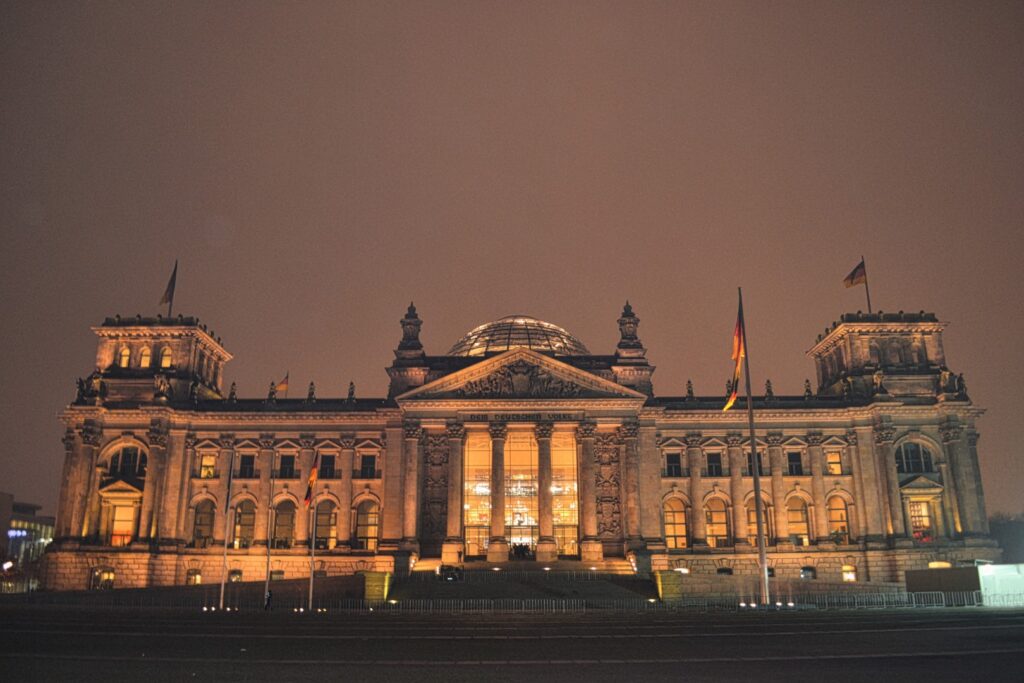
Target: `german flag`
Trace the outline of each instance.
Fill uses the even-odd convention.
[[[858,264],[843,281],[846,288],[849,288],[859,284],[866,284],[867,280],[865,262],[863,258]]]
[[[289,372],[287,372],[283,380],[276,385],[276,392],[283,392],[287,398],[287,394],[289,386]]]
[[[739,383],[743,364],[743,360],[746,354],[745,343],[744,339],[745,335],[742,299],[740,299],[738,311],[738,315],[733,337],[732,353],[731,357],[734,362],[734,369],[733,378],[731,384],[731,393],[723,409],[723,412],[728,411],[734,404],[737,399]]]
[[[304,501],[306,509],[310,506],[313,495],[313,488],[318,478],[318,471],[319,451],[317,451],[314,456],[314,460],[310,471]]]

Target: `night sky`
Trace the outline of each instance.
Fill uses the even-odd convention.
[[[989,511],[1021,512],[1022,465],[1024,241],[1024,3],[657,3],[633,2],[114,3],[0,3],[0,344],[0,488],[54,511],[63,456],[57,412],[74,397],[74,380],[94,369],[94,326],[115,313],[154,315],[174,260],[180,258],[176,310],[210,324],[235,356],[225,374],[243,396],[260,396],[289,370],[293,397],[314,378],[320,396],[343,396],[351,378],[360,397],[383,396],[404,308],[415,299],[428,353],[440,354],[475,325],[516,312],[562,324],[596,353],[611,353],[618,338],[616,320],[627,297],[638,312],[659,395],[680,395],[690,377],[699,395],[724,393],[738,286],[744,287],[754,387],[770,376],[777,394],[798,394],[814,367],[804,353],[839,314],[866,308],[863,288],[844,289],[841,281],[864,254],[876,310],[933,311],[951,324],[944,339],[951,370],[964,373],[973,401],[986,408],[979,445]]]

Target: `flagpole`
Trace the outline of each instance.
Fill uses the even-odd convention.
[[[864,280],[868,311],[870,316],[872,314],[872,310],[869,287],[868,284],[868,278],[866,268],[866,263],[862,254],[862,264],[864,264]]]
[[[738,288],[739,294],[739,306],[743,339],[745,383],[747,398],[748,421],[754,494],[760,581],[762,604],[766,606],[770,604],[770,598],[766,552],[766,541],[764,531],[763,502],[761,495],[760,471],[761,463],[757,453],[751,385],[749,366],[749,347],[747,343],[745,321],[743,317],[742,288]]]
[[[314,564],[316,536],[316,505],[310,505],[310,514],[312,518],[312,525],[311,523],[312,532],[310,536],[310,568],[309,587],[308,608],[311,613],[313,610],[314,581]]]
[[[219,600],[219,607],[222,611],[224,607],[225,592],[227,573],[227,555],[230,518],[230,502],[234,463],[235,449],[232,448],[228,474],[224,528],[222,570]]]

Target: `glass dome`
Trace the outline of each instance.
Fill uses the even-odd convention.
[[[524,315],[512,315],[482,325],[470,331],[451,348],[447,355],[454,356],[481,356],[520,347],[561,355],[589,355],[589,352],[582,342],[557,325]]]

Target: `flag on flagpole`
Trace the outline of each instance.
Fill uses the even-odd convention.
[[[317,451],[314,456],[314,460],[310,471],[304,501],[306,509],[310,506],[313,494],[313,488],[318,478],[318,471],[319,451]]]
[[[164,293],[158,305],[165,305],[172,306],[176,284],[176,277],[178,265],[178,261],[176,260],[173,270]]]
[[[288,390],[289,386],[289,372],[286,372],[285,377],[276,386],[276,392],[283,392],[287,395]]]
[[[843,281],[846,288],[849,288],[859,284],[866,284],[867,279],[865,263],[863,259],[858,264]]]
[[[733,378],[731,384],[731,392],[723,409],[723,412],[728,411],[734,404],[737,399],[739,383],[743,364],[743,360],[746,354],[744,342],[744,323],[742,301],[739,303],[738,315],[733,337],[732,353],[731,357],[734,362],[734,369]]]

